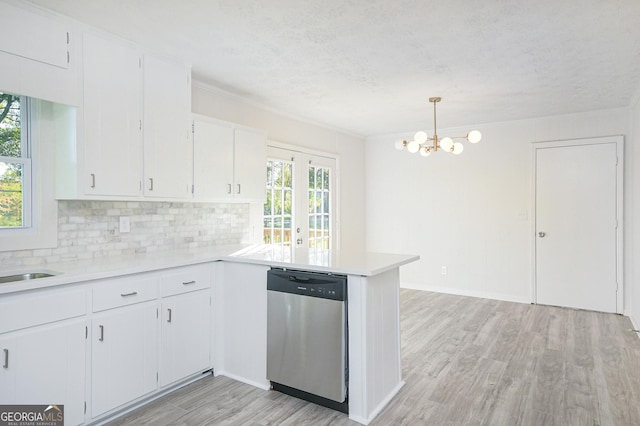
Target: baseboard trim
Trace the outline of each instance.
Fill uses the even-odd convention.
[[[518,296],[487,292],[445,287],[433,286],[420,283],[415,283],[401,282],[400,287],[408,289],[426,291],[447,294],[463,296],[480,298],[504,301],[518,303],[530,304],[532,302],[524,297],[518,297]]]
[[[224,376],[237,381],[259,388],[265,390],[270,390],[270,384],[268,381],[262,382],[251,380],[241,376],[223,371],[215,371],[215,376]]]

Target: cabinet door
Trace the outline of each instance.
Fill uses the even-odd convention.
[[[84,319],[17,332],[0,339],[0,401],[5,404],[64,404],[65,424],[76,425],[84,422],[85,380],[85,350],[86,344]]]
[[[196,117],[193,121],[193,157],[194,171],[193,175],[194,187],[194,198],[202,200],[231,198],[233,181],[233,158],[234,128],[231,123],[220,122]]]
[[[266,135],[258,130],[243,128],[235,128],[234,162],[235,170],[234,172],[235,178],[233,191],[236,198],[259,200],[264,200],[265,196],[266,180]]]
[[[3,35],[0,39],[0,50],[40,62],[63,68],[69,68],[69,36],[67,24],[51,14],[42,11],[34,12],[2,2],[0,2],[0,16],[3,16]]]
[[[91,33],[84,33],[84,72],[83,84],[84,90],[83,118],[84,140],[84,176],[79,176],[79,186],[84,189],[85,194],[117,196],[138,196],[142,193],[140,188],[142,157],[141,119],[142,111],[141,59],[137,50],[124,42]]]
[[[190,74],[188,68],[166,62],[149,56],[145,56],[144,65],[144,193],[145,197],[173,198],[185,198],[191,194],[192,162],[192,153],[190,129]]]
[[[211,337],[210,328],[210,290],[202,290],[162,299],[162,340],[160,356],[160,385],[164,386],[193,374],[207,370],[210,366],[210,341]]]
[[[157,359],[156,355],[157,333],[157,307],[155,302],[148,302],[107,311],[95,316],[92,322],[92,417],[96,417],[112,409],[129,402],[156,389],[157,381]]]

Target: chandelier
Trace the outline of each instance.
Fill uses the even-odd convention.
[[[395,142],[396,149],[401,150],[406,148],[408,152],[413,153],[419,152],[422,156],[427,157],[433,152],[440,150],[458,155],[463,151],[464,147],[461,142],[454,142],[454,139],[465,139],[471,143],[477,143],[481,140],[482,134],[477,130],[470,131],[466,136],[452,137],[445,137],[441,139],[437,136],[436,113],[436,104],[441,101],[441,97],[431,97],[428,101],[433,103],[434,129],[433,137],[428,137],[427,133],[423,131],[418,131],[414,136],[413,141],[399,140]]]

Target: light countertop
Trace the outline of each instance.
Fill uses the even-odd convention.
[[[411,255],[362,252],[346,252],[323,250],[296,249],[293,253],[280,247],[260,245],[238,245],[234,246],[214,246],[201,248],[139,254],[130,256],[56,263],[43,266],[12,268],[0,268],[0,276],[10,275],[28,272],[47,272],[57,274],[52,277],[0,284],[0,295],[28,290],[66,285],[86,281],[110,278],[125,275],[208,262],[223,261],[271,266],[348,275],[373,276],[412,262],[418,260],[419,256]]]

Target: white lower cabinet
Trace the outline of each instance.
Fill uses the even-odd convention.
[[[84,422],[85,380],[85,319],[81,318],[0,335],[0,404],[21,404],[64,405],[65,425],[77,425]]]
[[[155,390],[157,385],[157,303],[152,301],[110,310],[94,316],[92,323],[92,402],[92,416],[96,417],[119,406],[123,405]]]
[[[0,404],[12,404],[65,405],[65,425],[76,425],[84,422],[86,347],[86,290],[77,289],[46,290],[19,295],[10,295],[0,296]]]
[[[204,371],[210,368],[210,310],[210,290],[201,290],[193,292],[169,297],[162,300],[161,318],[162,322],[161,331],[160,366],[159,371],[160,385],[165,386],[193,374]]]

